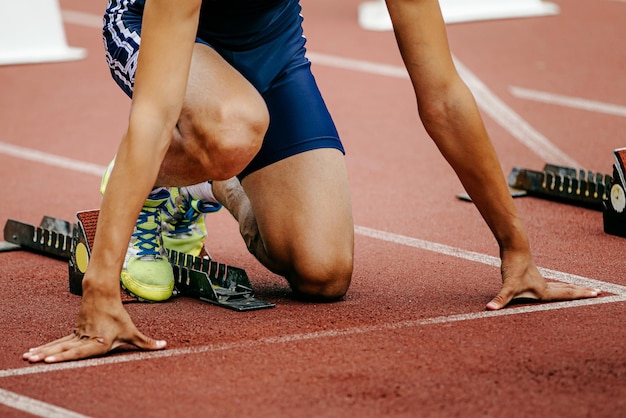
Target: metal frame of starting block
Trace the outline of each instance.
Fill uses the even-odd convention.
[[[604,231],[610,234],[626,238],[626,148],[621,148],[614,151],[614,155],[615,163],[613,167],[613,181],[608,192],[608,199],[604,202],[603,213]]]
[[[613,181],[612,177],[608,175],[585,170],[546,164],[541,171],[537,171],[518,167],[514,167],[508,177],[509,186],[515,189],[526,191],[529,195],[576,205],[602,211],[603,204],[608,198],[608,191]]]
[[[88,266],[94,241],[99,210],[77,211],[77,223],[73,224],[67,221],[45,216],[38,227],[9,219],[4,227],[4,238],[7,242],[6,250],[23,249],[68,261],[69,289],[72,294],[82,295],[82,281]],[[246,273],[243,269],[224,264],[211,259],[206,252],[197,257],[172,251],[169,255],[175,278],[175,295],[186,296],[233,310],[246,311],[274,307],[275,304],[255,298],[254,291]]]
[[[603,231],[608,234],[626,238],[626,148],[620,148],[613,151],[615,163],[613,167],[613,175],[597,173],[590,171],[548,164],[540,171],[531,170],[517,167],[513,168],[508,178],[509,187],[524,192],[528,195],[574,205],[602,211],[603,215]]]
[[[615,162],[613,169],[613,176],[585,170],[549,164],[545,164],[542,170],[533,170],[514,166],[508,177],[509,190],[512,197],[531,196],[587,208],[603,212],[603,228],[605,233],[626,238],[626,148],[620,148],[613,151]],[[471,201],[470,196],[465,192],[456,195],[460,200]]]

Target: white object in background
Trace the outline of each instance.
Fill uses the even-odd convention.
[[[2,22],[0,26],[0,65],[37,63],[76,60],[84,58],[86,54],[85,49],[69,47],[66,40],[61,13],[58,0],[0,0],[0,14]]]
[[[482,20],[526,17],[552,15],[560,13],[558,5],[540,0],[440,0],[440,5],[445,23],[453,23]],[[381,31],[392,29],[391,21],[384,0],[365,2],[359,5],[358,18],[361,27],[368,30]]]

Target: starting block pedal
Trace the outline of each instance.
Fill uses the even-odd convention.
[[[604,201],[603,214],[604,232],[614,235],[626,238],[626,195],[625,191],[626,187],[626,148],[622,148],[614,150],[615,163],[613,167],[613,181],[608,193],[608,198]]]
[[[77,222],[73,229],[72,249],[68,264],[69,276],[69,288],[71,293],[77,295],[82,295],[82,280],[87,269],[95,236],[99,210],[89,210],[85,211],[80,211],[76,213]]]
[[[508,178],[509,187],[526,191],[529,195],[562,202],[597,210],[602,210],[604,201],[608,198],[608,191],[613,181],[611,176],[599,173],[554,165],[546,164],[541,172],[517,167],[513,168]]]
[[[82,281],[88,265],[94,241],[99,212],[99,209],[76,212],[77,223],[73,224],[67,221],[45,216],[38,227],[8,219],[4,229],[4,236],[8,245],[68,261],[69,283],[70,294],[82,295]],[[175,280],[175,295],[187,296],[238,311],[245,311],[271,307],[276,304],[256,299],[252,287],[245,270],[214,261],[203,251],[202,257],[173,252],[168,255],[173,268]]]

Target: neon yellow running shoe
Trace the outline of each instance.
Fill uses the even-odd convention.
[[[213,196],[204,196],[203,199],[197,199],[191,196],[186,187],[178,188],[174,187],[170,189],[170,197],[163,207],[163,232],[162,237],[165,249],[193,255],[197,257],[201,254],[207,234],[205,219],[205,214],[218,211],[222,206]]]
[[[168,259],[167,254],[162,244],[161,233],[161,209],[169,197],[167,189],[160,189],[157,193],[153,192],[145,202],[136,222],[135,229],[127,250],[124,266],[121,273],[121,279],[122,287],[139,299],[146,301],[163,301],[169,299],[172,295],[175,281],[172,267]]]
[[[168,260],[167,254],[162,243],[161,211],[169,196],[169,192],[164,187],[153,191],[145,202],[140,212],[127,250],[123,267],[120,278],[122,287],[141,301],[163,301],[169,299],[172,295],[175,281],[172,267]],[[114,163],[112,161],[105,172],[101,184],[100,191],[103,195]]]

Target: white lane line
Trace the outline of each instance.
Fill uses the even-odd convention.
[[[406,69],[404,67],[347,58],[307,51],[307,57],[311,60],[314,65],[322,65],[347,70],[361,72],[370,74],[403,79],[410,79]]]
[[[484,85],[471,71],[455,58],[455,63],[460,74],[474,95],[479,107],[506,131],[545,161],[554,164],[572,167],[583,167],[557,147],[548,139],[532,127]],[[367,61],[346,58],[312,52],[307,52],[307,56],[316,64],[390,77],[409,79],[408,75],[404,67],[381,64]],[[68,10],[63,12],[63,17],[68,22],[93,27],[102,27],[102,17],[96,15]]]
[[[557,147],[548,139],[535,129],[487,88],[488,87],[455,57],[455,64],[460,75],[472,92],[479,107],[506,131],[528,148],[547,162],[572,167],[583,167]],[[343,69],[362,72],[396,78],[409,79],[406,69],[402,67],[344,58],[312,52],[306,53],[313,63]]]
[[[534,128],[492,92],[466,67],[459,61],[455,59],[455,64],[461,76],[473,93],[480,108],[502,127],[520,142],[548,163],[572,167],[577,167],[582,168],[583,166],[557,147],[547,138]]]
[[[95,175],[99,177],[103,174],[106,167],[73,159],[28,148],[21,147],[4,142],[0,142],[0,154],[3,154],[22,159],[40,163],[56,167],[68,169],[79,172]]]
[[[612,104],[575,97],[567,96],[551,93],[512,86],[510,89],[512,95],[519,98],[534,101],[594,112],[617,116],[626,117],[626,106]]]
[[[33,365],[19,368],[0,370],[0,378],[6,378],[49,373],[68,370],[72,370],[141,361],[224,351],[235,351],[274,345],[341,337],[347,337],[364,334],[406,329],[424,326],[468,321],[571,308],[606,304],[626,301],[626,295],[617,295],[566,302],[558,302],[507,308],[499,311],[485,311],[473,313],[443,316],[423,319],[402,321],[385,324],[353,327],[342,329],[338,329],[261,338],[229,343],[213,344],[202,346],[147,352],[140,352],[65,363]]]
[[[500,258],[446,245],[382,231],[357,225],[354,233],[384,241],[446,255],[466,260],[493,266],[500,267]],[[618,295],[626,296],[626,286],[609,283],[576,275],[539,267],[539,270],[546,278],[577,285],[589,287]]]
[[[28,413],[35,416],[49,418],[86,418],[86,416],[78,413],[30,398],[8,391],[0,389],[0,403],[12,408]]]

